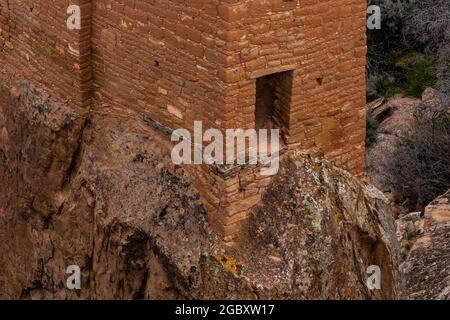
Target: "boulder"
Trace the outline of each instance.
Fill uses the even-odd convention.
[[[401,266],[401,271],[405,279],[405,292],[404,296],[409,299],[435,299],[450,300],[450,189],[444,194],[436,199],[426,207],[424,215],[421,221],[424,231],[418,234],[406,259]]]
[[[396,298],[398,291],[396,283],[399,248],[395,233],[395,224],[384,196],[373,187],[363,184],[351,175],[317,156],[297,151],[287,152],[281,161],[279,174],[270,183],[262,201],[253,211],[234,247],[226,247],[211,229],[199,195],[186,168],[174,165],[170,159],[171,143],[164,134],[147,125],[138,115],[111,112],[86,114],[57,102],[26,82],[4,84],[0,91],[0,186],[0,270],[1,298],[44,299],[354,299],[375,299]],[[80,290],[68,290],[66,268],[78,265],[82,273]],[[367,271],[372,264],[381,268],[381,289],[370,290],[366,284]]]

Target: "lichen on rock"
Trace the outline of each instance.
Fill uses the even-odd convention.
[[[0,95],[0,130],[2,137],[0,148],[0,182],[4,191],[0,194],[0,237],[2,298],[112,299],[165,299],[169,298],[198,299],[371,299],[394,298],[397,292],[395,282],[398,251],[394,222],[383,197],[349,174],[317,156],[297,151],[289,151],[283,157],[278,175],[274,178],[233,247],[226,247],[210,227],[199,195],[186,168],[174,165],[170,158],[171,145],[164,136],[148,126],[136,115],[111,112],[84,114],[65,105],[60,107],[50,98],[39,100],[43,93],[26,83],[3,86]],[[65,286],[67,265],[79,265],[82,271],[82,290],[70,291]],[[382,271],[382,289],[371,291],[366,287],[367,267],[373,264],[379,265]],[[35,116],[40,110],[46,115]]]

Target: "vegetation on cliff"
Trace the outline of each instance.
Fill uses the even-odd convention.
[[[371,99],[382,96],[387,97],[399,93],[420,98],[424,89],[430,86],[435,87],[446,101],[450,101],[450,7],[447,0],[419,1],[393,0],[368,0],[368,5],[380,5],[382,25],[380,30],[368,30],[368,45],[369,49],[367,65],[368,77],[368,98]]]
[[[368,0],[368,5],[380,5],[382,22],[381,30],[368,30],[367,89],[367,98],[371,100],[382,97],[387,98],[398,95],[421,99],[426,88],[431,87],[435,88],[433,100],[422,101],[419,105],[414,103],[410,110],[406,111],[410,103],[405,100],[405,107],[384,107],[379,109],[389,110],[404,109],[396,114],[405,113],[408,124],[407,128],[400,127],[393,130],[395,138],[390,140],[390,150],[379,159],[378,166],[384,168],[379,187],[390,191],[395,201],[401,204],[408,210],[422,210],[431,201],[450,187],[450,36],[450,6],[448,0],[420,1]],[[372,110],[368,110],[366,137],[366,145],[371,148],[378,140],[379,124],[372,116]],[[381,139],[383,144],[386,140]]]

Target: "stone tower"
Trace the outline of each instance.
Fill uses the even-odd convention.
[[[0,59],[4,64],[0,71],[1,81],[12,75],[34,81],[54,96],[76,108],[112,112],[125,112],[146,117],[169,129],[184,128],[192,129],[194,121],[202,121],[204,129],[263,128],[269,115],[274,126],[281,130],[286,148],[319,149],[333,162],[357,175],[362,174],[364,158],[365,112],[366,0],[188,0],[70,0],[0,0]],[[202,165],[191,169],[211,223],[226,241],[231,241],[250,211],[258,202],[271,178],[261,177],[253,167],[224,170]],[[80,9],[80,28],[68,30],[69,7],[75,5]]]

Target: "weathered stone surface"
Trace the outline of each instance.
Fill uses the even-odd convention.
[[[405,135],[412,127],[414,120],[414,112],[421,102],[419,99],[397,96],[395,96],[372,110],[374,116],[380,116],[377,131],[377,141],[366,149],[366,164],[365,175],[368,181],[385,193],[392,192],[392,186],[386,184],[386,177],[387,167],[385,159],[395,152],[395,146],[398,141],[399,137]],[[405,214],[404,209],[398,206],[395,209],[397,215]]]
[[[280,173],[269,185],[261,204],[254,209],[244,233],[233,248],[225,247],[207,222],[206,214],[188,171],[171,163],[168,141],[134,114],[93,113],[86,116],[54,101],[37,98],[41,93],[27,86],[14,86],[1,90],[0,101],[0,187],[0,259],[2,298],[146,298],[150,299],[171,298],[319,298],[390,298],[395,296],[395,266],[398,252],[393,224],[382,195],[326,161],[298,152],[288,152],[281,165]],[[382,291],[370,291],[365,287],[366,267],[376,263],[382,268]],[[83,273],[81,291],[69,291],[65,287],[67,265],[80,265]]]
[[[45,287],[51,279],[45,277],[45,265],[52,255],[50,232],[52,221],[64,211],[64,206],[70,193],[69,188],[81,151],[81,136],[86,123],[83,115],[74,109],[50,99],[48,95],[22,81],[11,81],[0,89],[0,197],[1,231],[0,251],[2,255],[0,266],[2,273],[1,282],[4,286],[4,296],[29,297],[33,289]],[[72,225],[72,231],[61,234],[71,239],[71,246],[79,243],[84,234],[89,233],[88,229],[79,228],[80,224],[87,216],[83,215],[77,222]]]
[[[416,131],[420,119],[415,119],[419,114],[420,106],[425,106],[432,107],[433,112],[437,110],[446,110],[450,114],[450,109],[439,97],[436,91],[431,88],[427,88],[424,92],[421,100],[416,98],[406,97],[399,95],[393,97],[385,101],[382,99],[376,100],[368,104],[367,108],[371,110],[373,118],[377,118],[378,124],[376,131],[376,142],[367,147],[366,152],[366,169],[365,176],[369,182],[385,193],[388,197],[392,199],[392,208],[396,217],[400,217],[405,216],[403,220],[398,221],[403,229],[403,224],[407,224],[410,217],[406,216],[411,214],[399,200],[395,193],[399,186],[391,185],[395,180],[392,174],[391,164],[400,142],[404,141],[403,138]]]
[[[398,243],[395,237],[395,225],[390,214],[388,202],[382,193],[369,185],[363,186],[348,173],[333,166],[328,162],[297,151],[288,153],[282,162],[280,171],[264,195],[263,200],[254,212],[247,225],[246,232],[242,235],[238,246],[245,248],[245,253],[242,273],[251,279],[258,279],[262,297],[314,299],[328,298],[335,299],[356,298],[360,299],[373,298],[396,298],[398,251]],[[366,279],[366,268],[371,265],[379,265],[382,271],[382,291],[369,291],[365,285]],[[266,257],[278,257],[278,259],[270,259]]]
[[[437,299],[450,300],[450,189],[447,193],[439,197],[427,206],[421,222],[423,229],[415,235],[412,248],[400,269],[405,278],[405,297],[409,299]]]

